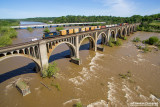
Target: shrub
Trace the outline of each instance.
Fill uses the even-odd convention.
[[[34,30],[30,27],[27,27],[27,29],[30,33],[31,32]]]
[[[115,45],[113,43],[114,41],[112,37],[111,36],[108,44],[111,48],[112,47]]]
[[[146,54],[147,51],[149,51],[148,45],[146,45],[143,49],[143,50]]]
[[[57,31],[64,30],[64,27],[56,27],[56,29]]]
[[[122,45],[122,41],[118,38],[116,42],[115,40],[115,45],[118,46]]]
[[[125,40],[127,40],[127,37],[125,36],[122,38]]]
[[[50,31],[47,26],[44,30],[45,33],[49,33]]]
[[[61,89],[59,84],[55,84],[51,83],[51,86],[55,86],[53,87],[57,88],[58,91],[62,90]]]
[[[49,64],[48,69],[47,69],[42,72],[43,74],[42,78],[43,77],[50,77],[48,78],[53,77],[53,75],[55,75],[58,71],[58,70],[57,66],[55,62],[51,63],[53,64]]]
[[[159,40],[159,38],[155,36],[153,36],[149,38],[149,42],[147,42],[151,45],[156,44]]]
[[[159,41],[154,45],[157,46],[160,50],[160,41]]]
[[[140,42],[141,41],[139,37],[137,37],[133,39],[133,42]]]
[[[6,35],[2,35],[4,36],[0,36],[0,47],[1,47],[12,44],[12,41],[10,37]]]
[[[138,46],[138,49],[142,49],[142,46]]]
[[[76,103],[75,107],[83,107],[81,103],[82,102],[77,102],[79,103]]]

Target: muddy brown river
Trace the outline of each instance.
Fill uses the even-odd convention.
[[[149,38],[151,36],[158,36],[160,39],[160,33],[139,32],[135,32],[135,33],[127,37],[127,41],[123,41],[123,45],[111,47],[105,46],[105,51],[103,52],[97,51],[97,52],[89,50],[88,40],[84,41],[80,49],[80,57],[82,60],[82,65],[79,66],[68,61],[70,60],[69,56],[70,54],[68,46],[64,44],[57,47],[50,58],[49,62],[55,61],[59,69],[55,79],[53,78],[41,78],[39,73],[35,73],[33,69],[35,65],[32,60],[22,57],[15,57],[7,59],[1,62],[0,63],[0,107],[71,107],[78,102],[81,102],[84,106],[91,107],[107,107],[107,105],[110,107],[129,107],[134,102],[145,102],[158,104],[160,107],[160,49],[158,52],[154,49],[150,52],[144,53],[137,49],[135,45],[132,41],[134,37],[138,37],[142,40]],[[25,41],[29,41],[33,36],[40,38],[42,29],[35,29],[31,34],[26,30],[18,30],[18,38],[13,41],[13,43],[19,43]],[[30,86],[31,94],[23,97],[15,87],[14,82],[20,78],[24,79],[28,84]],[[130,73],[130,77],[123,79],[118,74],[127,74],[128,71]],[[53,86],[52,87],[53,83],[59,85],[60,90]],[[50,90],[42,85],[40,82],[42,82],[48,86]]]

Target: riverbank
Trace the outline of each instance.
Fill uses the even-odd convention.
[[[87,44],[83,47],[81,47],[80,53],[80,57],[82,60],[82,65],[79,66],[69,62],[70,58],[66,56],[70,55],[68,46],[63,44],[57,47],[49,60],[50,62],[55,61],[60,69],[57,75],[57,78],[43,79],[38,74],[33,72],[34,64],[31,60],[21,57],[10,58],[0,62],[1,70],[1,78],[8,74],[9,78],[2,82],[1,81],[0,88],[1,89],[0,96],[0,106],[14,106],[21,107],[36,106],[41,107],[45,106],[50,107],[54,106],[59,107],[71,107],[78,102],[80,102],[84,105],[88,105],[88,107],[95,105],[101,105],[106,106],[107,102],[111,106],[127,107],[130,103],[135,102],[160,102],[160,86],[158,85],[160,80],[160,59],[160,51],[154,51],[143,53],[134,45],[136,44],[132,42],[133,38],[138,37],[142,40],[145,40],[152,36],[156,36],[160,38],[160,33],[137,32],[129,36],[128,36],[126,41],[123,41],[123,45],[118,47],[117,46],[111,47],[105,46],[105,52],[95,52],[88,49],[89,45],[87,40],[81,44]],[[19,78],[22,78],[29,82],[30,89],[32,93],[22,98],[21,94],[17,90],[12,83]],[[119,76],[119,74],[126,75],[129,70],[131,75],[129,78],[124,79]],[[40,84],[40,80],[52,89],[48,90],[47,88]],[[58,84],[61,90],[59,90],[50,84]],[[8,64],[11,67],[7,67]]]

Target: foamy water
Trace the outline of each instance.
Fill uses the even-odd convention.
[[[88,68],[84,67],[83,66],[82,71],[79,72],[80,75],[73,78],[70,78],[69,81],[73,83],[73,84],[77,86],[80,85],[81,85],[88,80],[89,80],[93,77],[98,77],[95,75],[96,69],[100,69],[102,67],[100,66],[95,62],[98,60],[102,60],[100,57],[104,56],[104,54],[99,54],[101,53],[96,52],[95,58],[94,56],[89,64],[90,67]]]

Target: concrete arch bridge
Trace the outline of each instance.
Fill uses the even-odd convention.
[[[106,45],[111,37],[115,39],[120,38],[123,36],[126,36],[132,34],[130,33],[134,33],[139,25],[139,23],[135,23],[137,24],[131,24],[122,26],[110,27],[112,28],[98,29],[93,31],[83,32],[75,34],[68,35],[56,37],[54,38],[45,39],[31,42],[27,42],[9,46],[0,48],[0,61],[12,57],[21,56],[26,57],[32,60],[36,63],[36,71],[40,71],[42,72],[43,70],[48,68],[49,59],[51,55],[52,52],[58,45],[63,44],[67,44],[68,48],[69,47],[71,54],[71,62],[73,62],[79,65],[81,64],[81,62],[79,58],[79,49],[81,45],[82,42],[87,38],[89,39],[90,45],[90,49],[94,51],[97,51],[97,42],[99,37],[102,36],[102,43]]]

